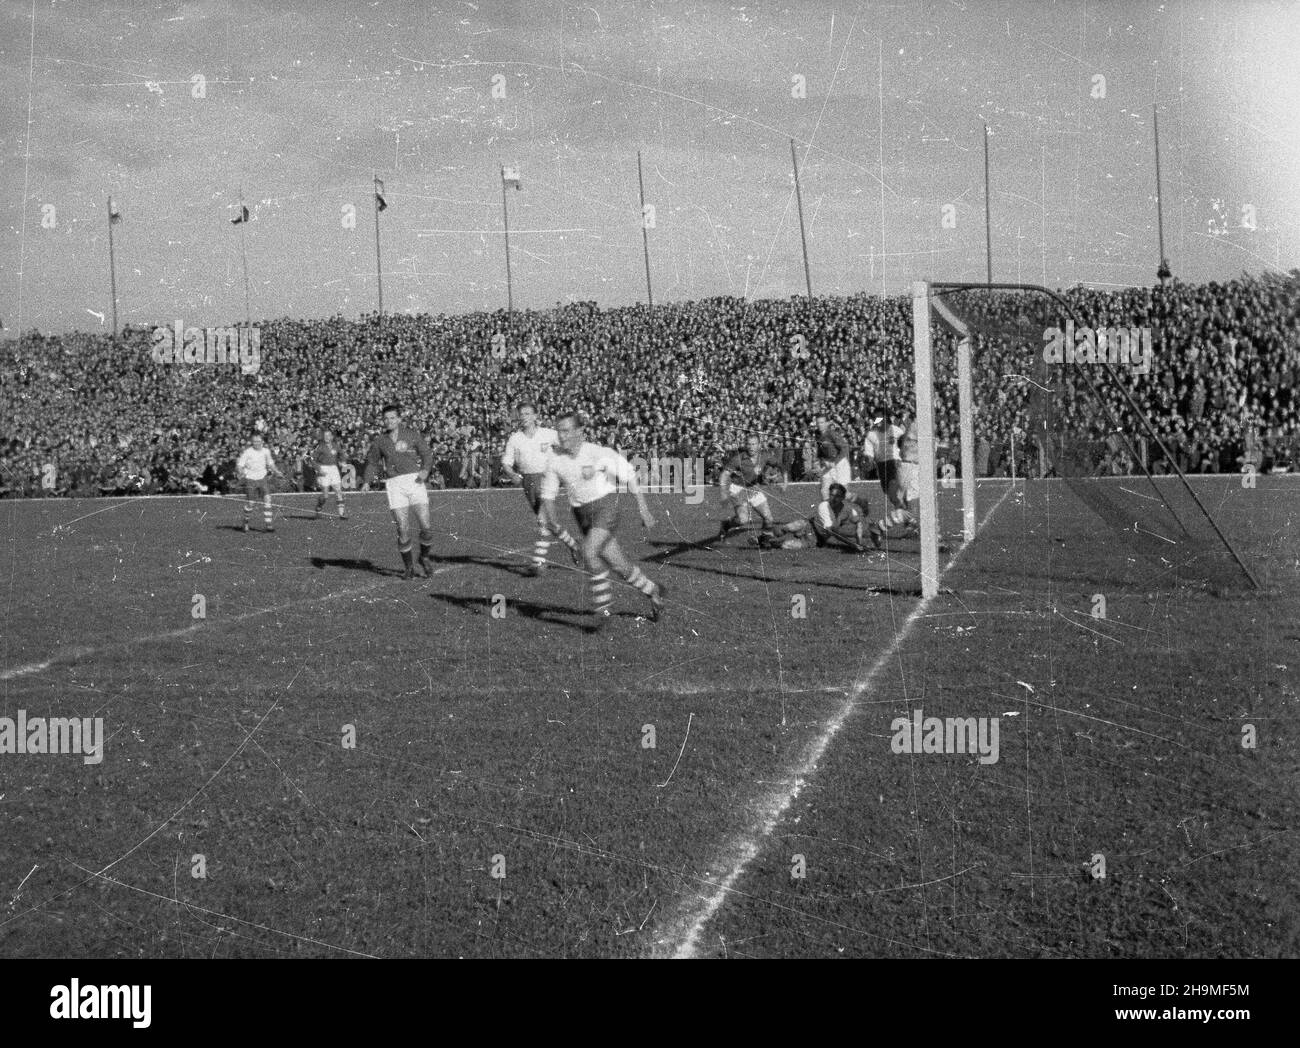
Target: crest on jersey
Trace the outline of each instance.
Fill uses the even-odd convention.
[[[585,465],[582,469],[582,476],[584,480],[590,480],[594,477],[596,470],[595,466],[591,465]]]
[[[405,440],[397,440],[395,443],[395,448],[397,452],[404,453],[410,450],[409,446]]]

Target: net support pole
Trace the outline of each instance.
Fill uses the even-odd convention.
[[[921,590],[923,599],[937,596],[939,576],[937,522],[935,487],[935,441],[933,407],[933,381],[929,289],[925,281],[915,281],[913,287],[914,368],[918,437],[921,569]]]
[[[972,353],[970,337],[960,339],[957,351],[961,460],[963,540],[968,543],[975,538],[976,520],[975,490],[976,486],[975,465],[972,369]]]

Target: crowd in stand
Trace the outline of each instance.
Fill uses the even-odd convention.
[[[859,447],[870,419],[887,412],[905,419],[914,405],[911,297],[855,297],[751,301],[723,297],[677,304],[603,309],[586,302],[537,311],[267,321],[261,324],[261,367],[253,374],[231,364],[158,363],[151,352],[153,328],[129,328],[115,341],[101,334],[30,335],[0,343],[0,495],[221,491],[234,484],[233,462],[254,432],[262,432],[286,473],[301,485],[318,429],[330,427],[346,457],[359,466],[385,403],[397,400],[426,435],[440,463],[430,482],[438,487],[494,484],[514,405],[523,398],[535,402],[543,419],[571,409],[587,415],[589,438],[633,454],[704,459],[712,480],[726,451],[752,433],[783,451],[787,474],[796,480],[816,473],[812,417],[824,410]],[[1042,373],[1043,329],[1065,319],[1044,295],[981,292],[956,302],[975,323],[976,471],[989,476],[1051,470],[1050,456],[1034,455],[1035,390],[1058,379],[1053,427],[1062,438],[1101,446],[1105,472],[1128,473],[1144,455],[1153,470],[1168,469],[1121,389],[1141,408],[1181,469],[1193,473],[1300,467],[1300,272],[1289,275],[1108,291],[1080,288],[1063,292],[1084,325],[1151,328],[1154,354],[1149,375],[1116,368],[1115,380],[1084,363],[1090,377]],[[937,430],[943,454],[957,461],[957,399],[950,332],[936,329]]]

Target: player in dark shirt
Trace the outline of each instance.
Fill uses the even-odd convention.
[[[334,492],[336,498],[338,515],[341,520],[347,518],[342,491],[342,480],[340,472],[340,459],[335,445],[332,431],[326,428],[322,435],[322,439],[312,453],[311,460],[314,465],[316,484],[319,492],[315,509],[316,514],[319,518],[330,491]]]
[[[751,509],[758,513],[763,523],[763,534],[770,533],[774,523],[773,516],[762,488],[766,473],[773,470],[780,472],[780,461],[772,451],[763,449],[757,435],[751,435],[743,448],[732,453],[718,479],[724,508],[730,511],[729,517],[722,522],[717,539],[722,540],[735,531],[743,530],[748,526]]]
[[[838,483],[847,487],[851,480],[851,470],[849,458],[850,446],[841,429],[834,425],[826,414],[820,412],[815,419],[818,434],[817,453],[821,474],[821,492],[823,501],[828,499],[831,484]]]
[[[426,483],[433,460],[427,442],[418,430],[402,425],[399,405],[385,406],[383,413],[384,432],[372,442],[367,456],[362,491],[368,491],[371,482],[382,467],[387,478],[386,491],[389,507],[396,525],[399,548],[405,567],[403,579],[416,577],[409,516],[413,514],[419,522],[419,565],[423,574],[428,575],[432,561],[432,532]]]

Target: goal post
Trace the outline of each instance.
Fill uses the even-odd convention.
[[[939,576],[937,524],[936,467],[933,398],[933,360],[931,336],[929,286],[924,280],[913,283],[914,369],[918,447],[921,574],[921,591],[923,599],[937,595]]]
[[[926,598],[938,593],[940,526],[936,467],[939,421],[946,439],[957,436],[960,448],[961,534],[964,542],[973,540],[976,524],[976,404],[983,406],[981,439],[990,443],[983,456],[994,471],[1010,440],[1012,479],[1018,450],[1027,464],[1026,478],[1049,483],[1034,497],[1052,499],[1073,519],[1094,514],[1130,555],[1126,562],[1148,585],[1194,583],[1221,589],[1260,586],[1252,570],[1191,484],[1140,401],[1151,370],[1153,335],[1162,367],[1174,366],[1176,345],[1166,343],[1166,332],[1142,328],[1143,360],[1137,360],[1138,328],[1113,315],[1085,319],[1063,294],[1032,284],[917,281],[912,284],[914,362],[920,498],[921,592]],[[1103,569],[1091,561],[1075,574],[1092,578]],[[1150,449],[1159,463],[1148,463],[1138,444]],[[951,472],[946,469],[942,485],[952,489]]]

